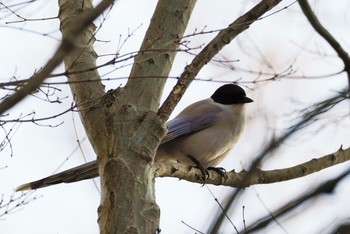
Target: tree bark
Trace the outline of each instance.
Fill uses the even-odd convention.
[[[96,60],[97,56],[93,48],[93,44],[95,40],[94,34],[95,28],[94,24],[90,23],[83,32],[77,38],[72,38],[71,32],[79,21],[83,17],[90,13],[93,9],[92,1],[78,0],[80,1],[60,0],[59,3],[59,9],[60,28],[63,40],[71,40],[71,43],[75,43],[75,48],[68,54],[64,58],[65,69],[68,73],[68,80],[70,83],[71,92],[78,107],[83,125],[89,139],[97,155],[101,149],[96,148],[100,140],[101,139],[106,139],[107,133],[103,112],[104,107],[103,100],[105,93],[104,87],[101,81],[97,70],[87,71],[87,69],[96,67]]]
[[[160,142],[165,133],[164,122],[159,121],[157,114],[162,91],[169,73],[179,45],[179,40],[183,35],[196,1],[181,0],[179,1],[159,1],[139,53],[136,57],[127,85],[112,92],[105,93],[103,84],[97,71],[74,72],[87,70],[96,66],[96,54],[93,49],[94,35],[95,26],[91,23],[81,36],[72,39],[77,46],[64,60],[66,69],[72,75],[68,76],[69,81],[74,81],[70,86],[79,110],[82,121],[90,141],[98,157],[98,167],[101,180],[102,195],[99,210],[99,224],[101,233],[154,233],[158,230],[160,212],[155,202],[153,157]],[[59,15],[63,39],[70,38],[70,32],[79,18],[83,17],[93,10],[92,1],[83,0],[77,1],[59,0],[60,10]]]

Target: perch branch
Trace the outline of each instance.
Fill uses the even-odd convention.
[[[214,171],[209,171],[209,178],[206,179],[205,184],[222,185],[239,188],[244,188],[256,184],[266,184],[280,182],[298,178],[314,173],[333,166],[350,160],[350,148],[343,150],[341,147],[338,151],[321,157],[322,158],[313,159],[307,162],[288,168],[265,171],[266,170],[255,169],[254,171],[250,172],[244,170],[238,173],[234,171],[227,172],[227,178],[223,177]],[[155,173],[157,177],[174,177],[197,183],[203,183],[201,176],[201,172],[199,169],[186,165],[178,163],[173,163],[163,162],[156,165],[157,168]]]

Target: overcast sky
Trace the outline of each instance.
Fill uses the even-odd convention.
[[[230,154],[220,165],[228,170],[240,170],[249,168],[250,163],[272,136],[278,136],[297,120],[298,111],[335,94],[347,86],[346,73],[324,78],[302,79],[301,76],[317,76],[339,72],[342,68],[342,64],[333,51],[311,28],[302,14],[297,3],[290,5],[293,1],[284,1],[271,12],[288,7],[255,23],[221,52],[216,58],[234,61],[225,65],[214,63],[209,64],[199,73],[198,78],[230,82],[237,80],[255,102],[248,105],[248,125],[242,137]],[[11,129],[11,145],[7,145],[0,153],[0,192],[3,196],[3,205],[7,202],[18,185],[50,175],[59,167],[60,171],[95,159],[95,155],[86,138],[78,113],[70,113],[42,123],[42,127],[32,123],[11,123],[4,126],[2,137]],[[30,196],[39,198],[25,206],[15,209],[15,213],[3,216],[0,222],[0,233],[14,234],[23,233],[45,234],[49,233],[70,234],[80,233],[91,234],[98,233],[97,216],[100,194],[92,180],[77,183],[58,185],[39,190]],[[13,78],[25,79],[41,68],[52,55],[58,45],[60,36],[58,19],[10,23],[21,19],[0,6],[0,78],[3,83]],[[233,192],[233,188],[201,185],[170,178],[156,178],[157,202],[161,210],[161,233],[196,233],[181,221],[205,233],[219,210],[215,197],[224,205],[228,195]],[[349,117],[339,118],[349,113],[349,102],[344,102],[325,115],[319,123],[312,125],[290,139],[264,161],[262,169],[272,169],[288,167],[334,152],[342,145],[345,149],[350,146]],[[123,41],[128,38],[118,53],[122,54],[137,51],[147,28],[157,1],[133,1],[119,0],[111,12],[95,22],[98,27],[103,23],[96,36],[95,50],[100,56],[98,65],[111,58]],[[245,206],[245,221],[249,224],[297,196],[333,177],[349,167],[349,163],[345,163],[300,179],[268,185],[258,185],[249,187],[228,214],[238,230],[243,228],[242,206]],[[350,201],[349,197],[350,191],[347,178],[338,186],[335,194],[320,197],[295,210],[290,214],[282,217],[268,229],[268,233],[327,233],[335,223],[349,218]],[[257,1],[200,0],[197,4],[185,34],[193,33],[195,29],[208,31],[224,28],[241,14],[251,8]],[[332,1],[311,1],[313,8],[326,28],[336,37],[345,49],[349,50],[350,35],[348,30],[350,21],[349,1],[344,0]],[[7,119],[15,119],[22,115],[35,112],[35,118],[52,116],[69,108],[72,102],[72,96],[67,85],[57,85],[58,90],[51,96],[52,100],[59,96],[63,103],[48,103],[37,98],[44,97],[42,93],[33,94],[37,97],[29,97],[12,109]],[[210,96],[222,83],[210,81],[194,81],[175,110],[173,116],[191,103]],[[38,0],[25,7],[13,7],[19,15],[28,19],[40,19],[58,15],[58,2]],[[110,80],[105,80],[106,90],[125,84],[126,79],[114,79],[120,77],[127,77],[130,69],[129,62],[101,69],[99,73]],[[185,53],[179,53],[170,76],[178,76],[193,57]],[[193,48],[204,44],[217,34],[212,33],[190,38]],[[253,84],[252,81],[270,78],[275,73],[289,73],[295,78],[284,78],[279,80]],[[163,101],[176,81],[169,80],[163,94]],[[233,227],[227,221],[222,233],[234,233]],[[12,5],[20,1],[4,1],[3,4]],[[49,81],[67,81],[64,76]],[[267,72],[272,75],[262,75],[257,72]],[[64,71],[61,65],[55,72]],[[0,214],[7,208],[2,207]],[[55,128],[48,125],[60,125]],[[80,141],[81,149],[77,148]]]

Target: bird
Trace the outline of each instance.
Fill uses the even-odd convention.
[[[183,110],[173,119],[166,123],[168,131],[166,135],[162,140],[156,152],[155,161],[161,162],[163,161],[176,162],[198,167],[204,175],[206,169],[215,167],[226,157],[229,152],[235,145],[244,129],[246,120],[245,105],[254,101],[246,96],[245,90],[235,84],[231,83],[220,86],[209,98],[201,100],[190,105]],[[41,188],[61,183],[69,183],[94,178],[99,176],[96,160],[67,170],[44,178],[39,180],[24,184],[16,188],[16,191],[21,191]]]

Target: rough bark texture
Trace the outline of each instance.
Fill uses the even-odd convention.
[[[73,28],[80,18],[85,16],[93,10],[92,1],[86,1],[82,0],[78,1],[61,0],[59,3],[60,10],[59,14],[60,24],[60,31],[61,29],[63,39],[70,39],[75,45],[75,49],[70,52],[64,59],[65,68],[69,72],[74,72],[68,76],[68,80],[71,81],[70,87],[76,103],[77,103],[84,127],[90,141],[96,152],[99,153],[100,149],[95,148],[101,139],[105,139],[107,135],[105,122],[103,113],[105,110],[105,106],[103,102],[105,93],[103,84],[99,80],[100,76],[96,70],[92,71],[84,71],[96,66],[96,60],[97,56],[93,48],[93,44],[95,40],[94,35],[95,27],[92,23],[86,28],[82,34],[76,38],[72,38],[70,34]],[[80,71],[82,72],[73,74],[76,71]],[[90,80],[94,80],[94,82],[87,82]],[[79,81],[88,81],[84,82],[79,83]]]
[[[159,1],[150,25],[130,75],[127,85],[112,92],[105,93],[103,84],[99,81],[91,82],[74,82],[70,86],[80,112],[82,121],[90,141],[98,157],[98,167],[101,178],[102,195],[99,210],[100,233],[155,233],[158,227],[160,214],[159,209],[155,202],[153,157],[160,142],[165,133],[165,129],[156,114],[158,108],[161,95],[166,79],[158,77],[168,77],[179,44],[177,43],[183,34],[196,1],[180,0],[182,1]],[[93,24],[89,25],[82,35],[76,38],[70,37],[70,32],[79,18],[83,17],[93,10],[92,1],[82,0],[77,1],[61,0],[59,17],[61,21],[61,29],[64,40],[69,38],[78,46],[64,59],[66,69],[70,72],[83,71],[89,68],[95,67],[96,55],[92,47],[94,40],[93,33],[95,29]],[[69,81],[99,80],[99,75],[97,71],[87,71],[68,76]],[[141,79],[144,75],[148,79]]]
[[[139,53],[136,58],[126,87],[116,92],[117,100],[112,107],[114,111],[112,124],[118,136],[113,136],[115,144],[108,155],[99,155],[99,172],[102,183],[102,198],[99,215],[100,228],[102,233],[155,233],[159,223],[159,209],[155,202],[153,158],[156,150],[165,132],[162,124],[158,119],[156,113],[159,106],[159,102],[166,79],[158,77],[167,77],[169,73],[179,44],[175,43],[183,34],[194,6],[195,1],[181,0],[183,1],[159,1]],[[120,189],[126,191],[120,193]],[[142,79],[143,75],[148,78]],[[153,75],[155,79],[150,79]]]

